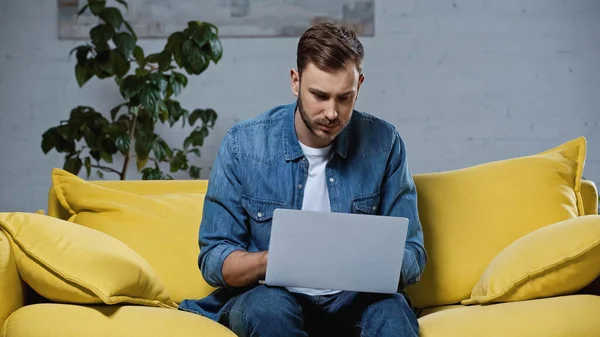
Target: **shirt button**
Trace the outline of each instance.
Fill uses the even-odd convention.
[[[329,180],[332,184],[334,182],[334,178],[330,178]]]
[[[258,212],[257,215],[260,219],[261,218],[263,214],[260,212]]]
[[[298,189],[302,189],[303,185],[302,184],[298,184],[297,188],[298,186]]]

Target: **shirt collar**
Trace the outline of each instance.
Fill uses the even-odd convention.
[[[284,118],[282,120],[284,149],[285,153],[285,159],[288,161],[297,159],[303,156],[304,154],[298,140],[295,128],[295,113],[297,106],[297,101],[295,103],[288,105]],[[333,143],[335,152],[343,158],[347,158],[348,144],[348,127],[345,127],[335,139]]]

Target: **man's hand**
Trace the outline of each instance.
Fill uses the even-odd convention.
[[[265,277],[268,255],[267,251],[255,253],[250,253],[239,250],[231,253],[224,261],[222,270],[223,278],[228,285],[232,287],[244,287],[256,283]]]

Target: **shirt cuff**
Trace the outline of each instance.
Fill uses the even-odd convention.
[[[210,285],[214,287],[223,287],[230,288],[225,281],[223,277],[222,270],[225,259],[233,252],[237,250],[241,250],[241,248],[231,245],[227,245],[223,244],[217,246],[211,251],[207,257],[208,261],[207,265],[208,271],[205,275],[205,281]]]

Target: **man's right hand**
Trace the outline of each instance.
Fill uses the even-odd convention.
[[[257,283],[265,277],[268,257],[268,252],[266,251],[255,253],[250,253],[240,250],[238,250],[231,253],[224,261],[222,269],[222,274],[225,281],[230,287],[245,287]]]

